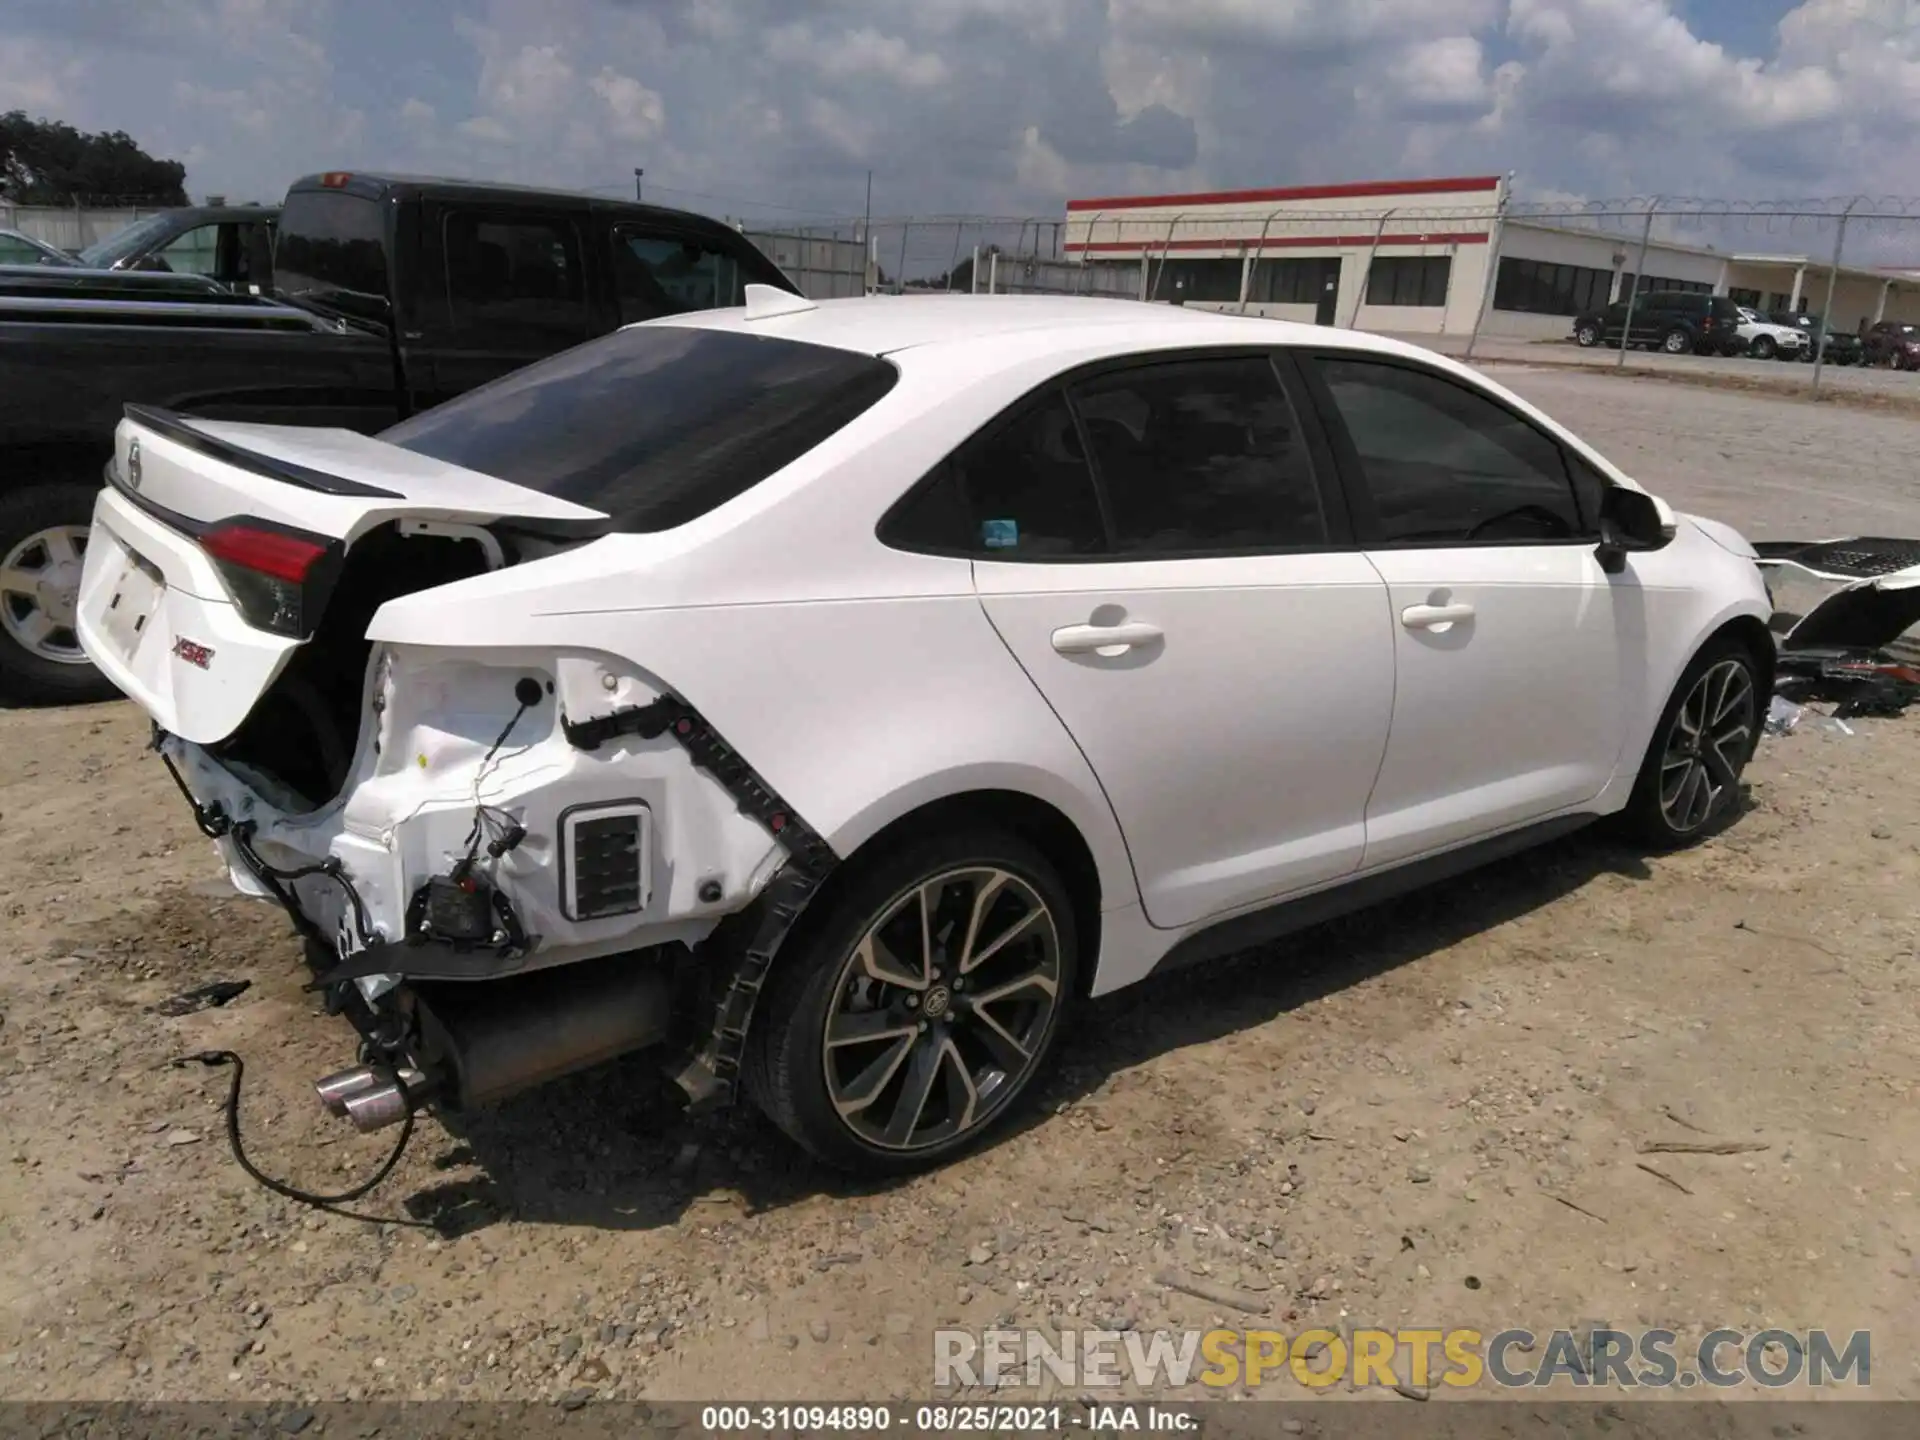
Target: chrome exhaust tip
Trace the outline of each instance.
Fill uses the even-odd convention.
[[[380,1083],[378,1075],[368,1066],[356,1066],[327,1076],[315,1082],[314,1089],[325,1110],[336,1118],[344,1118],[348,1115],[347,1100],[372,1089]]]
[[[427,1076],[417,1069],[405,1068],[400,1070],[396,1081],[382,1081],[348,1096],[343,1100],[343,1113],[361,1133],[370,1133],[403,1121],[411,1110],[416,1109],[430,1087]]]

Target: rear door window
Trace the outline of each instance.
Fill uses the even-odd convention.
[[[628,223],[614,227],[613,269],[621,323],[633,323],[672,314],[743,304],[743,279],[737,259],[708,242],[659,233]]]
[[[972,517],[971,547],[988,559],[1023,560],[1094,554],[1105,550],[1105,530],[1091,470],[1074,419],[1063,392],[1055,389],[964,449],[955,459],[954,474]]]
[[[1151,364],[1102,375],[1074,385],[1071,392],[1111,515],[1116,551],[1171,555],[1309,548],[1326,544],[1328,529],[1305,437],[1270,361],[1262,357],[1234,357]]]
[[[577,231],[568,220],[454,211],[445,218],[445,238],[450,318],[455,331],[487,334],[489,343],[505,349],[531,343],[555,351],[589,335],[591,324]]]
[[[898,377],[893,365],[874,356],[735,331],[652,326],[624,329],[524,368],[388,429],[380,438],[422,454],[610,514],[617,530],[646,532],[670,529],[698,518],[778,472],[843,428],[886,394]]]

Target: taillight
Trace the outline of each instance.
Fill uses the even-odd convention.
[[[313,628],[308,611],[314,607],[313,582],[335,548],[325,540],[247,522],[227,522],[201,536],[200,546],[214,561],[242,616],[255,627],[293,638],[303,638]]]

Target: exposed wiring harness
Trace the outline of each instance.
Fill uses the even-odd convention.
[[[414,1131],[416,1110],[403,1082],[389,1067],[372,1066],[383,1079],[398,1086],[406,1101],[406,1111],[392,1151],[369,1179],[347,1190],[333,1194],[311,1192],[268,1176],[253,1163],[244,1150],[239,1112],[244,1066],[241,1056],[230,1050],[211,1050],[178,1058],[171,1063],[176,1067],[198,1064],[212,1069],[230,1065],[232,1073],[224,1108],[226,1135],[235,1161],[250,1178],[277,1195],[312,1207],[330,1210],[365,1197],[387,1179],[404,1155]]]
[[[524,676],[515,686],[516,709],[485,754],[476,770],[473,786],[474,819],[467,837],[468,849],[452,873],[456,882],[468,876],[476,865],[483,843],[489,856],[497,860],[518,846],[526,837],[526,829],[504,810],[486,804],[479,798],[491,765],[527,711],[540,702],[542,693],[539,681]]]

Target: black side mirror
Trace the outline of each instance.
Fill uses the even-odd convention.
[[[1662,518],[1660,508],[1652,497],[1642,492],[1610,485],[1602,496],[1599,516],[1600,542],[1595,554],[1605,572],[1613,575],[1622,571],[1628,552],[1660,550],[1672,541],[1675,532]]]

